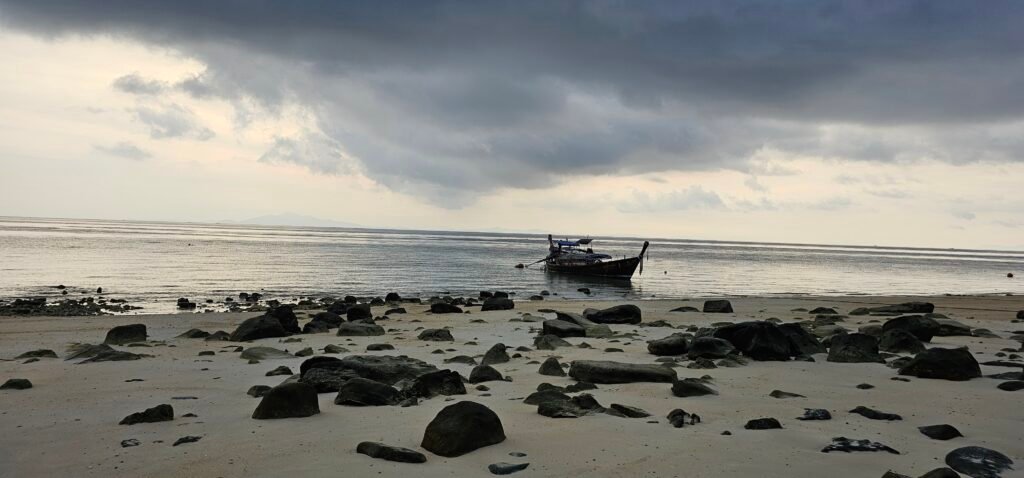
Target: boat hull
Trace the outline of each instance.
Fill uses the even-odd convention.
[[[560,273],[626,279],[631,278],[641,261],[640,257],[628,258],[591,264],[568,265],[564,264],[558,264],[551,262],[546,263],[546,270],[550,272]]]

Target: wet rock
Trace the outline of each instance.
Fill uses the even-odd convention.
[[[733,313],[734,311],[729,300],[709,300],[704,302],[703,309],[703,313]]]
[[[422,463],[426,462],[426,457],[421,453],[414,450],[367,441],[357,444],[356,453],[363,454],[375,458],[390,461],[406,463]]]
[[[805,408],[804,415],[796,418],[799,420],[806,420],[810,421],[825,420],[831,420],[832,417],[829,411],[825,409],[817,409]]]
[[[843,334],[832,337],[827,361],[831,362],[848,363],[885,363],[879,354],[878,345],[878,340],[871,336],[854,332],[853,334]]]
[[[935,425],[918,427],[918,429],[921,433],[930,438],[944,441],[963,436],[956,428],[951,425],[945,424],[941,424],[939,425]]]
[[[902,420],[901,415],[878,411],[864,406],[859,406],[850,411],[850,413],[855,413],[870,419],[877,420],[893,421]]]
[[[540,335],[535,338],[534,343],[535,348],[539,350],[554,350],[558,347],[569,347],[571,344],[559,337],[552,335]]]
[[[630,304],[623,304],[584,314],[584,318],[592,322],[599,324],[639,324],[642,320],[642,312],[638,306]]]
[[[851,439],[844,437],[833,438],[832,443],[823,448],[822,452],[827,453],[833,451],[851,452],[858,451],[863,451],[872,452],[883,451],[895,454],[900,454],[897,450],[883,444],[864,439]]]
[[[131,324],[129,325],[117,326],[109,330],[103,344],[119,345],[123,345],[134,342],[145,342],[147,339],[147,330],[145,324]]]
[[[469,382],[473,384],[481,383],[491,381],[499,381],[504,380],[504,378],[499,371],[488,365],[478,365],[472,369],[469,379]]]
[[[307,417],[320,413],[316,389],[311,385],[297,381],[295,382],[286,382],[274,387],[266,393],[252,415],[252,419],[275,419]]]
[[[372,324],[353,322],[348,322],[340,325],[338,329],[337,336],[379,336],[384,335],[385,331],[382,327],[376,324]]]
[[[0,386],[0,390],[24,390],[32,388],[32,383],[28,379],[18,378],[9,379]]]
[[[361,377],[357,377],[349,380],[342,384],[334,401],[338,405],[365,406],[380,406],[393,405],[397,404],[400,399],[399,392],[392,386]]]
[[[673,395],[684,398],[711,395],[718,395],[718,392],[712,389],[697,379],[687,378],[686,379],[675,381],[672,386],[672,391]]]
[[[282,337],[286,337],[291,334],[283,327],[278,319],[267,315],[263,315],[245,320],[231,333],[229,339],[232,341],[248,341],[266,338]]]
[[[555,376],[564,377],[566,374],[557,358],[553,357],[548,357],[541,365],[538,372],[539,374],[549,376]]]
[[[673,369],[659,365],[636,364],[607,361],[578,360],[571,363],[569,376],[579,381],[610,384],[619,383],[646,382],[673,382],[676,378],[676,373]]]
[[[509,362],[511,359],[507,352],[507,346],[501,343],[497,343],[487,351],[481,361],[481,364],[486,365],[491,365],[505,363]]]
[[[935,347],[919,353],[903,367],[899,369],[899,374],[923,378],[942,379],[956,381],[962,381],[981,376],[980,366],[974,357],[966,348],[948,349]]]
[[[512,463],[501,462],[488,465],[488,469],[492,474],[499,475],[506,475],[525,470],[529,465],[529,463],[510,464]]]
[[[514,302],[510,299],[506,297],[492,297],[484,300],[481,307],[481,311],[487,311],[510,310],[514,309]]]
[[[774,418],[761,418],[757,419],[749,420],[744,426],[745,429],[752,430],[758,430],[779,429],[783,428],[779,421]]]
[[[968,446],[953,450],[946,455],[945,463],[954,470],[974,478],[999,478],[1003,472],[1012,469],[1013,461],[1003,453],[983,447],[973,446]]]
[[[418,339],[426,341],[455,341],[450,331],[446,329],[425,329],[418,335]]]
[[[147,409],[145,411],[133,413],[127,416],[118,423],[121,425],[134,425],[140,423],[153,423],[157,422],[170,421],[174,419],[174,415],[173,406],[166,404],[162,404],[155,407]]]
[[[440,411],[427,427],[421,445],[425,449],[440,456],[451,457],[459,456],[482,447],[493,445],[504,441],[506,437],[500,420],[496,414],[485,406],[475,402],[463,401],[446,407]]]
[[[456,372],[446,369],[424,374],[416,378],[410,389],[414,395],[423,398],[431,398],[440,395],[448,396],[466,394],[466,389],[463,383],[460,375]]]
[[[879,339],[879,349],[888,352],[894,353],[907,352],[916,354],[925,350],[926,348],[920,340],[913,334],[906,330],[898,329],[891,329],[884,332]]]
[[[659,356],[683,355],[689,351],[688,336],[682,333],[674,333],[664,338],[648,341],[647,346],[649,353]]]
[[[735,352],[733,345],[728,340],[706,336],[694,338],[689,345],[689,349],[687,355],[690,359],[705,358],[711,359],[724,358]]]
[[[888,321],[883,324],[883,331],[896,330],[903,330],[912,334],[923,342],[930,342],[933,337],[942,329],[936,320],[919,315],[909,315],[894,318]]]

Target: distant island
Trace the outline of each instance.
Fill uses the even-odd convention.
[[[266,215],[240,220],[223,220],[217,222],[224,224],[238,224],[272,226],[311,227],[334,227],[357,228],[366,227],[359,224],[341,221],[339,221],[292,213],[282,213],[278,214]]]

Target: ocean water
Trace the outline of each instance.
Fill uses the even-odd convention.
[[[596,298],[620,299],[678,298],[727,295],[988,294],[1003,293],[1024,294],[1024,252],[722,242],[648,238],[595,238],[594,249],[617,257],[638,254],[644,239],[652,241],[643,273],[626,282],[590,279],[546,273],[540,265],[524,269],[513,268],[516,263],[528,263],[546,256],[546,236],[526,234],[283,227],[118,221],[0,218],[0,298],[35,296],[59,297],[58,283],[68,286],[74,298],[102,286],[107,297],[123,298],[149,312],[170,312],[179,296],[198,301],[236,297],[240,291],[263,293],[266,298],[290,299],[305,296],[381,295],[394,290],[405,296],[475,295],[481,290],[506,290],[525,297],[546,290],[564,297],[584,297],[576,289],[589,286]],[[1005,277],[1012,271],[1018,278]]]

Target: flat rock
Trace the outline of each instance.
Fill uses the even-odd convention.
[[[954,470],[974,478],[999,478],[1004,471],[1012,470],[1013,461],[1003,453],[979,446],[968,446],[953,450],[946,455],[945,463]]]
[[[676,380],[676,373],[673,369],[659,365],[647,364],[637,364],[606,361],[577,360],[571,363],[569,376],[579,381],[608,384],[640,382],[661,382],[670,383]]]
[[[168,404],[163,404],[150,408],[140,412],[133,413],[127,416],[118,423],[121,425],[134,425],[140,423],[153,423],[157,422],[170,421],[174,419],[174,414],[173,407]]]
[[[488,469],[492,474],[499,475],[506,475],[525,470],[529,465],[529,463],[510,464],[512,463],[501,462],[488,465]]]
[[[735,348],[729,341],[719,338],[705,336],[694,338],[689,345],[689,349],[686,355],[691,359],[703,358],[714,359],[724,358],[735,352]]]
[[[294,358],[290,353],[272,347],[258,346],[244,349],[240,355],[240,358],[248,360],[286,359]]]
[[[1018,380],[1012,380],[1010,381],[1003,382],[996,386],[999,389],[1005,391],[1017,391],[1024,390],[1024,381]]]
[[[584,314],[584,318],[598,324],[639,324],[642,320],[642,312],[638,306],[630,304],[622,304]]]
[[[832,439],[832,443],[820,450],[825,453],[833,451],[851,452],[858,451],[874,452],[883,451],[895,454],[900,454],[897,450],[883,444],[864,439],[851,439],[844,437],[837,437]]]
[[[340,325],[336,334],[338,336],[379,336],[384,335],[385,331],[382,327],[376,324],[370,324],[358,322],[347,322]]]
[[[430,312],[434,314],[447,314],[456,313],[460,314],[463,312],[462,309],[455,305],[449,304],[442,302],[431,304],[430,308]]]
[[[918,429],[921,433],[930,438],[944,441],[963,436],[956,428],[951,425],[945,424],[941,424],[939,425],[935,425],[918,427]]]
[[[711,395],[718,395],[718,392],[712,389],[697,379],[687,378],[673,383],[671,391],[676,397],[693,397]]]
[[[405,448],[387,445],[380,443],[366,441],[358,444],[356,450],[357,453],[366,455],[374,458],[397,462],[408,463],[422,463],[426,462],[426,456],[417,451]]]
[[[807,398],[804,396],[799,394],[778,390],[774,390],[768,395],[773,398],[783,399],[786,398]]]
[[[558,347],[570,347],[571,344],[559,337],[552,335],[540,335],[535,338],[534,343],[535,348],[539,350],[554,350]]]
[[[901,415],[878,411],[864,406],[859,406],[850,411],[850,413],[855,413],[870,419],[876,420],[893,421],[902,420]]]
[[[432,453],[446,457],[456,457],[486,446],[497,444],[506,439],[500,419],[492,410],[481,404],[468,401],[463,401],[443,408],[428,425],[425,431],[421,446]]]
[[[542,325],[542,333],[545,335],[551,335],[559,337],[586,337],[586,330],[581,326],[567,321],[556,319],[544,321]]]
[[[424,329],[418,336],[418,340],[431,341],[455,341],[451,333],[448,329]]]
[[[57,354],[53,350],[45,349],[36,350],[25,352],[14,358],[17,360],[32,358],[58,358]]]

